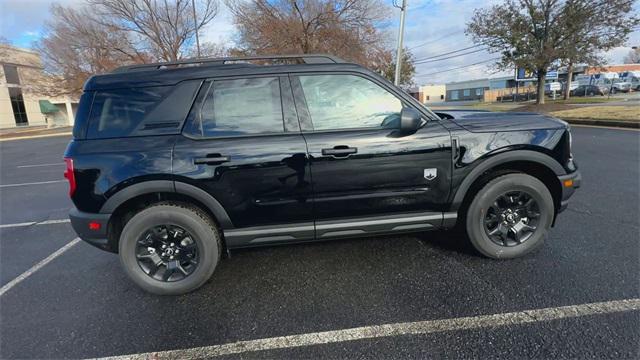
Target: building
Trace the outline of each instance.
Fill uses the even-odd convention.
[[[422,103],[428,103],[441,102],[445,100],[446,89],[445,85],[428,84],[430,85],[420,86],[419,89],[419,95],[418,100]]]
[[[73,125],[75,111],[79,100],[68,97],[59,97],[59,98],[44,96],[37,92],[37,84],[47,81],[44,75],[42,63],[39,54],[33,51],[0,44],[0,128],[8,128],[20,126],[68,126]]]

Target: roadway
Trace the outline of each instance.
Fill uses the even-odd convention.
[[[500,262],[478,256],[453,233],[437,232],[234,251],[231,258],[223,260],[210,282],[195,292],[181,297],[158,297],[143,292],[126,278],[117,257],[82,242],[72,242],[76,236],[65,218],[70,207],[61,156],[69,139],[65,136],[0,142],[0,358],[85,358],[175,350],[161,355],[185,358],[221,355],[225,358],[401,358],[432,357],[479,358],[640,358],[640,199],[640,131],[579,127],[574,128],[574,153],[583,174],[583,186],[573,198],[568,210],[561,214],[544,247],[525,258]],[[284,339],[276,337],[298,335]]]

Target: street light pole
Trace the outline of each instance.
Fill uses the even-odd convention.
[[[200,45],[199,41],[198,26],[197,17],[196,13],[195,0],[192,0],[192,5],[193,17],[195,33],[197,50],[197,57],[200,58],[201,56]]]
[[[403,38],[407,0],[402,0],[402,6],[400,7],[401,13],[399,29],[398,39],[396,60],[395,75],[394,84],[398,87],[400,83],[400,79],[402,58]]]

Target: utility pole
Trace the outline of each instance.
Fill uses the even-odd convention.
[[[192,0],[192,6],[194,25],[195,32],[197,51],[197,58],[201,57],[200,45],[199,41],[198,26],[197,17],[196,13],[195,0]]]
[[[396,60],[395,75],[394,84],[399,87],[400,81],[401,67],[402,59],[403,37],[404,29],[407,0],[402,0],[402,6],[400,7],[401,13],[399,29],[398,38],[397,53]]]

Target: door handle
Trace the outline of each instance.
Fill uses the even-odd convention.
[[[201,164],[214,165],[219,164],[230,161],[230,159],[228,156],[224,156],[217,154],[210,154],[203,158],[195,158],[194,160],[194,164]]]
[[[350,147],[341,145],[342,146],[336,146],[332,148],[322,149],[322,155],[326,155],[325,156],[329,155],[335,157],[347,157],[352,154],[356,154],[358,149],[354,147]]]

